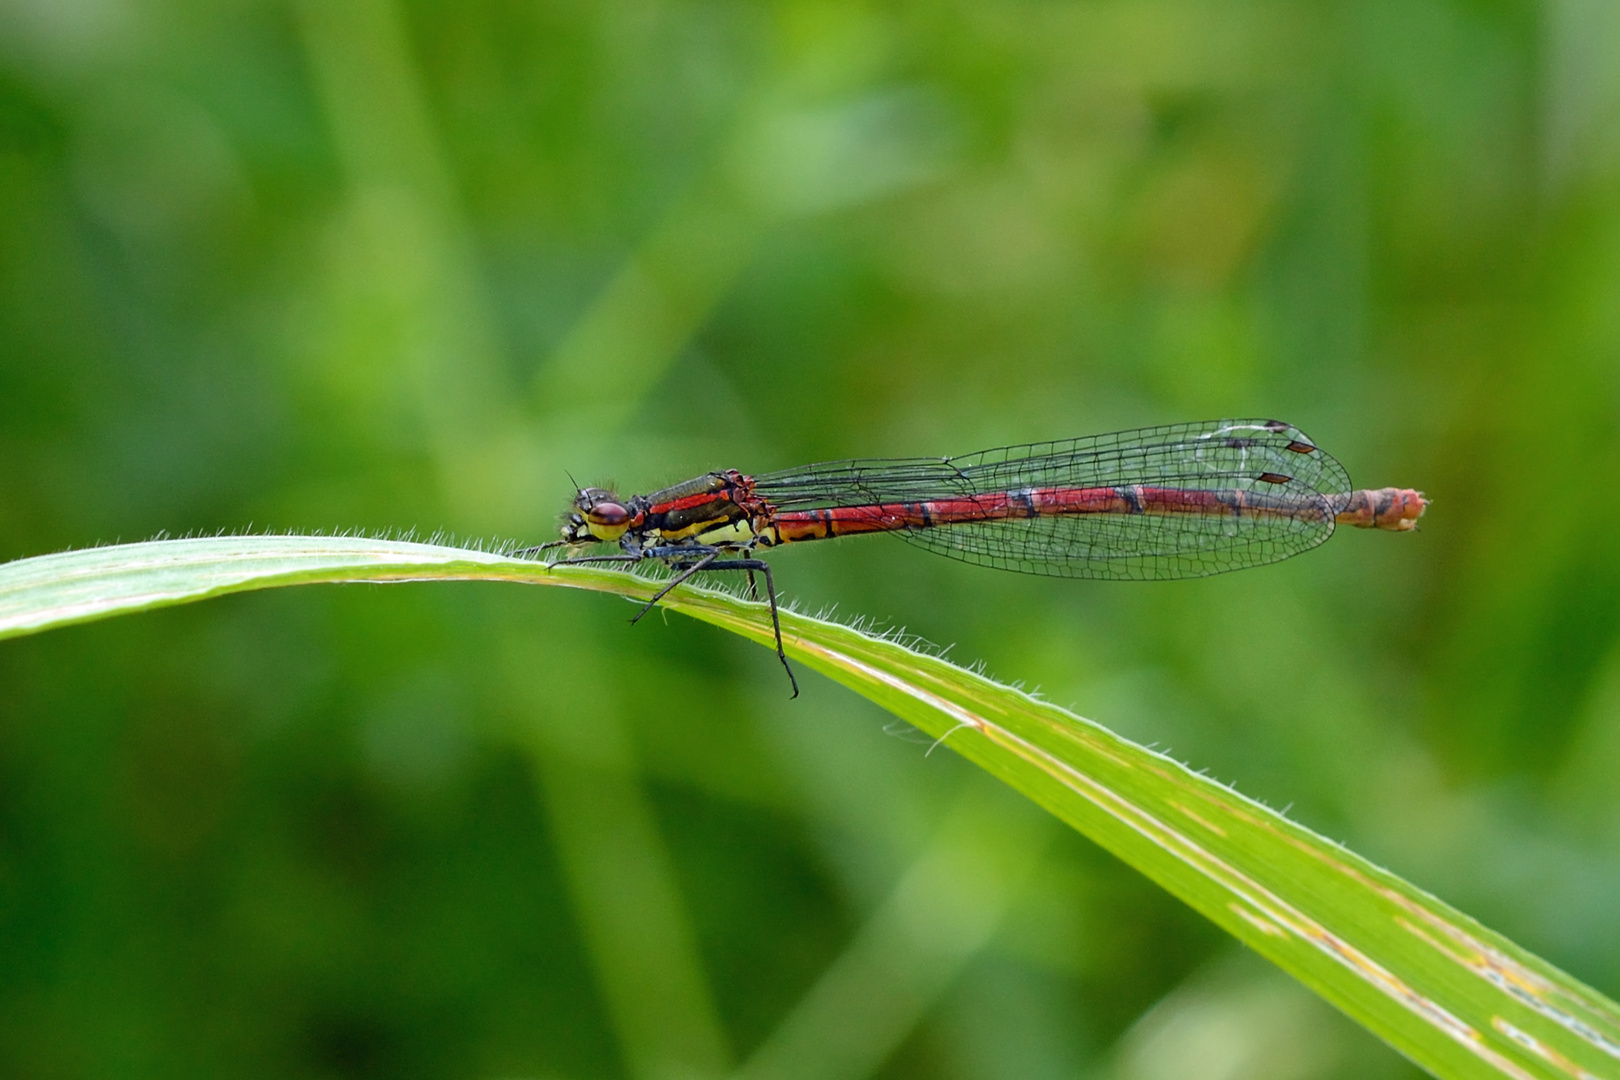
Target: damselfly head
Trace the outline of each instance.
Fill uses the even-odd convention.
[[[579,489],[569,513],[564,520],[562,530],[563,541],[567,543],[586,543],[596,541],[616,541],[627,531],[632,516],[628,508],[623,505],[615,493],[606,489],[588,487]]]

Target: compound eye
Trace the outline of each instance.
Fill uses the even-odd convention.
[[[596,503],[585,510],[584,514],[591,533],[602,540],[616,540],[627,530],[631,515],[627,508],[617,502],[603,501]]]
[[[621,527],[627,524],[630,516],[629,511],[622,505],[612,502],[602,502],[591,506],[586,512],[586,517],[593,527],[604,527],[608,528]]]

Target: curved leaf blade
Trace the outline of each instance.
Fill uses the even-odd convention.
[[[782,612],[785,647],[796,659],[859,692],[1021,791],[1231,932],[1431,1072],[1442,1077],[1578,1078],[1620,1077],[1620,1006],[1419,889],[1263,806],[1074,714],[895,642],[840,625]],[[246,590],[312,583],[495,580],[589,588],[641,599],[653,595],[658,583],[619,572],[544,564],[466,548],[352,537],[262,536],[161,541],[49,555],[0,565],[0,638]],[[772,640],[765,608],[724,593],[684,587],[664,600],[668,606],[768,645]]]

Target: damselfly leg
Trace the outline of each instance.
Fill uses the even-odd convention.
[[[769,563],[758,558],[722,559],[723,555],[734,553],[732,549],[703,545],[673,545],[645,549],[638,554],[625,553],[579,556],[560,560],[550,565],[576,565],[596,563],[638,563],[650,558],[662,561],[676,572],[676,576],[651,597],[629,622],[636,623],[674,589],[700,571],[742,571],[746,573],[751,598],[757,600],[754,571],[762,572],[767,586],[767,601],[771,614],[775,651],[789,678],[792,691],[790,700],[800,695],[796,677],[785,655],[776,593]],[[523,550],[534,551],[562,545],[554,543]]]
[[[772,620],[774,641],[778,657],[789,678],[792,689],[791,700],[800,694],[792,668],[786,658],[783,646],[777,599],[769,563],[759,558],[719,561],[711,564],[706,569],[714,571],[729,570],[740,570],[748,572],[751,580],[753,571],[760,571],[766,580],[767,590],[767,600]]]
[[[677,572],[675,577],[661,588],[630,621],[635,624],[666,595],[675,588],[696,573],[708,567],[718,559],[723,553],[722,549],[717,548],[697,549],[704,554],[696,562],[676,561],[670,562],[671,568]],[[686,549],[677,548],[675,556],[658,554],[656,550],[647,552],[645,557],[666,559],[677,558],[688,553]]]
[[[753,593],[753,572],[758,571],[764,575],[767,585],[767,599],[772,620],[775,650],[789,678],[792,691],[790,698],[796,698],[799,693],[795,675],[785,655],[782,638],[776,593],[769,563],[761,558],[723,559],[719,556],[730,553],[729,549],[691,546],[673,546],[647,549],[643,556],[667,561],[678,574],[652,597],[630,622],[636,622],[656,605],[665,595],[699,571],[745,571]],[[699,552],[703,556],[695,562],[675,561]]]

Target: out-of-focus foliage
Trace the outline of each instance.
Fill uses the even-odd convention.
[[[1198,416],[1275,414],[1303,426],[1368,485],[1417,485],[1437,499],[1417,536],[1348,535],[1290,564],[1202,582],[1155,585],[1056,583],[978,570],[878,539],[780,552],[777,581],[791,597],[904,626],[1236,784],[1429,888],[1612,996],[1620,989],[1620,499],[1620,16],[1599,0],[1290,5],[1219,2],[812,4],[350,0],[12,0],[0,7],[0,558],[188,529],[354,527],[546,538],[575,476],[645,488],[719,465],[761,470],[846,455],[943,453]],[[722,1076],[836,997],[859,1022],[825,1028],[795,1076],[1402,1077],[1411,1068],[1163,895],[961,763],[884,729],[880,714],[819,679],[792,705],[769,654],[682,619],[624,627],[628,609],[603,598],[472,586],[257,594],[0,646],[0,1074],[24,1076]]]

